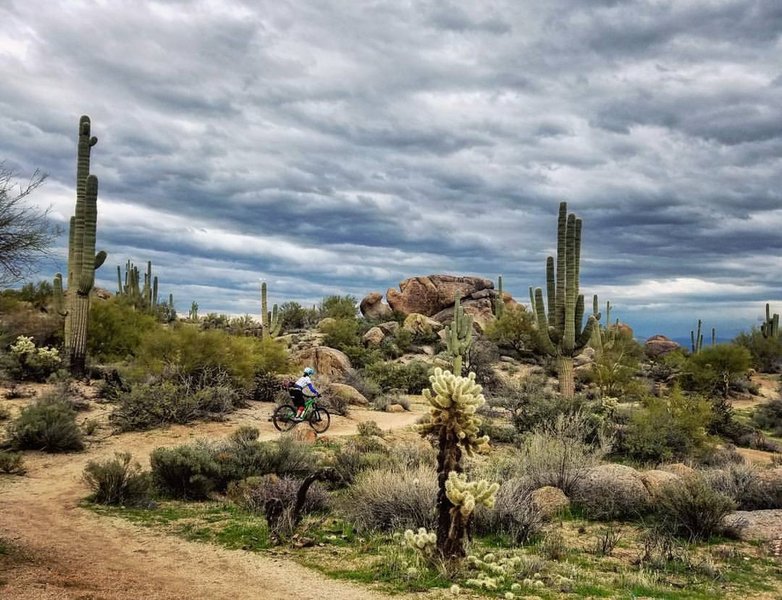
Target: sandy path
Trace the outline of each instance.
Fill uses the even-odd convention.
[[[154,532],[117,518],[101,517],[77,505],[88,494],[80,476],[87,460],[112,456],[115,451],[130,451],[143,465],[154,447],[182,444],[195,437],[218,437],[228,434],[239,425],[252,424],[260,429],[262,439],[274,439],[278,434],[266,419],[270,411],[269,405],[237,412],[228,422],[173,427],[167,430],[111,436],[82,453],[66,455],[27,454],[28,475],[24,477],[0,476],[0,537],[22,548],[28,559],[0,562],[0,596],[4,599],[223,599],[369,599],[390,597],[352,584],[331,580],[313,571],[307,570],[288,560],[188,541]],[[353,410],[350,419],[334,417],[328,436],[353,434],[360,420],[375,420],[384,430],[402,428],[414,423],[421,413],[392,414]]]

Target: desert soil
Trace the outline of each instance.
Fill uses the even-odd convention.
[[[178,445],[199,437],[214,438],[224,437],[240,425],[254,425],[261,430],[261,439],[275,439],[279,434],[267,420],[272,408],[269,404],[258,405],[239,411],[226,422],[171,427],[165,430],[109,435],[106,429],[94,436],[102,440],[89,446],[85,452],[65,455],[26,453],[27,476],[0,476],[0,538],[18,550],[5,557],[0,555],[0,598],[11,600],[66,599],[92,600],[103,599],[253,599],[284,600],[333,598],[345,600],[391,598],[382,593],[345,582],[335,581],[286,559],[183,540],[128,523],[120,518],[101,517],[78,505],[89,492],[80,478],[87,460],[109,458],[117,451],[128,451],[143,465],[155,447]],[[358,422],[373,419],[384,430],[404,428],[414,423],[422,412],[418,411],[395,414],[353,409],[349,418],[333,417],[328,436],[355,434]],[[102,421],[106,410],[97,407],[84,415]],[[13,401],[16,407],[25,402]]]

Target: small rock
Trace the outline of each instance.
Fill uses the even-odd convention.
[[[290,435],[293,439],[299,442],[310,444],[314,444],[317,440],[317,435],[315,431],[308,427],[296,427]]]
[[[406,412],[404,407],[400,404],[389,404],[386,408],[386,412],[393,413],[401,413]]]

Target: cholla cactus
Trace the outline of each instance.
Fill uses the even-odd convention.
[[[462,496],[466,492],[458,481],[454,482],[451,478],[461,472],[462,450],[469,455],[487,449],[488,437],[478,435],[479,422],[475,411],[485,402],[481,386],[475,383],[474,372],[463,378],[437,367],[430,379],[432,386],[431,390],[424,390],[424,395],[431,405],[431,416],[429,422],[421,425],[419,430],[423,434],[433,433],[437,436],[439,449],[437,467],[439,485],[437,503],[438,516],[437,537],[437,550],[444,559],[455,559],[465,557],[464,540],[477,497],[471,493],[471,501]],[[450,487],[454,496],[460,503],[453,502],[448,492]],[[465,500],[473,505],[469,511],[464,505]],[[477,493],[477,488],[468,488]],[[481,488],[481,499],[485,490]]]
[[[475,382],[475,374],[470,372],[466,378],[455,375],[438,367],[430,378],[432,389],[423,389],[423,395],[431,405],[429,422],[421,425],[420,429],[422,433],[427,433],[445,428],[452,431],[468,455],[482,451],[490,439],[486,436],[478,437],[480,423],[476,415],[477,409],[486,402],[482,392],[482,387]]]
[[[448,498],[459,511],[464,518],[469,518],[477,505],[481,504],[488,508],[492,508],[496,500],[496,494],[500,486],[496,483],[491,483],[485,480],[481,480],[473,482],[468,482],[465,476],[452,471],[446,483],[446,493]]]
[[[428,532],[425,528],[419,528],[417,534],[410,529],[406,530],[404,534],[404,544],[414,549],[421,553],[424,557],[429,557],[433,555],[436,549],[436,533],[432,532]]]

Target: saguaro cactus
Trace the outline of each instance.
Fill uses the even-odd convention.
[[[90,297],[94,284],[94,273],[106,260],[106,252],[95,253],[96,235],[98,178],[89,174],[91,149],[97,142],[97,138],[90,135],[91,126],[89,117],[83,115],[80,119],[76,181],[77,195],[75,214],[70,220],[68,278],[68,308],[65,329],[65,342],[70,364],[70,370],[73,375],[82,375],[85,369]]]
[[[61,273],[56,273],[53,282],[53,304],[55,312],[61,316],[65,316],[65,299],[63,289]]]
[[[463,362],[468,352],[473,340],[473,320],[472,316],[466,314],[460,303],[460,297],[457,292],[454,302],[454,314],[452,323],[445,327],[445,337],[447,352],[454,358],[453,367],[453,372],[461,376]]]
[[[776,313],[772,316],[770,312],[770,307],[769,303],[766,303],[765,310],[766,314],[764,323],[761,324],[761,331],[764,338],[775,338],[779,337],[779,314]]]
[[[692,330],[691,331],[691,350],[693,354],[699,353],[703,346],[702,322],[699,318],[697,326],[697,332]]]
[[[505,304],[503,294],[503,280],[502,275],[498,275],[498,296],[494,303],[494,317],[499,318],[503,315]]]
[[[437,549],[442,557],[448,559],[458,559],[465,555],[464,541],[476,502],[490,505],[497,490],[498,485],[479,482],[469,484],[460,476],[463,451],[469,455],[487,449],[488,436],[479,437],[479,422],[475,412],[485,402],[480,385],[476,384],[474,372],[464,377],[436,368],[430,379],[432,387],[422,392],[430,404],[430,421],[418,427],[422,435],[436,434],[438,443]]]
[[[262,282],[261,287],[261,298],[262,334],[264,338],[275,337],[279,335],[281,327],[281,323],[279,319],[277,304],[273,305],[272,311],[268,311],[267,298],[267,286],[266,282]]]
[[[557,359],[558,378],[562,395],[571,398],[575,392],[573,358],[581,352],[588,342],[597,323],[594,316],[589,317],[582,331],[584,311],[584,296],[579,293],[579,279],[582,221],[573,214],[567,215],[567,203],[561,202],[559,210],[556,270],[553,256],[547,259],[547,311],[543,299],[543,294],[541,288],[530,289],[530,296],[536,319],[539,344],[544,351]]]

